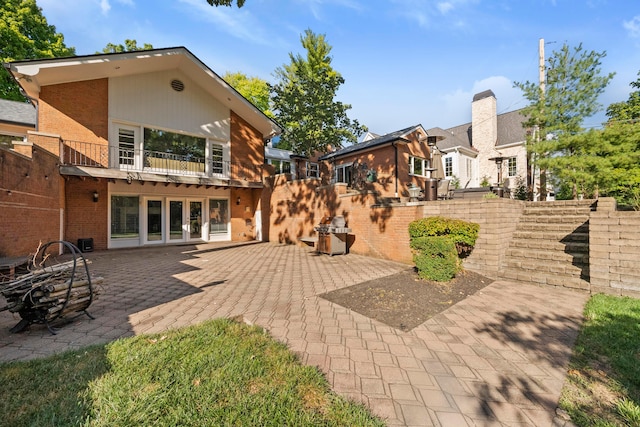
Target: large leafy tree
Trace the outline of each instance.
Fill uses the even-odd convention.
[[[35,0],[3,0],[0,4],[0,61],[7,62],[18,60],[57,57],[71,56],[75,55],[75,48],[65,46],[63,35],[56,32],[54,25],[49,25],[42,13],[42,9],[38,7]],[[0,71],[0,98],[21,101],[25,100],[18,86],[4,67]]]
[[[523,109],[526,119],[523,126],[536,128],[539,132],[528,141],[528,150],[541,170],[548,171],[565,185],[570,185],[573,198],[577,198],[579,192],[588,188],[579,188],[584,176],[586,156],[593,151],[581,146],[585,139],[575,137],[584,131],[583,122],[602,108],[597,99],[616,73],[601,75],[601,60],[606,56],[606,52],[584,51],[581,44],[573,49],[565,43],[559,51],[554,51],[546,62],[546,82],[544,90],[537,81],[513,84],[522,90],[525,97],[531,104]],[[542,196],[547,195],[543,187]]]
[[[242,95],[269,117],[273,118],[274,116],[270,108],[270,91],[268,82],[258,77],[252,76],[251,77],[241,72],[227,72],[223,77],[223,79]]]
[[[301,39],[302,46],[306,49],[306,56],[289,54],[290,63],[276,69],[275,74],[278,81],[272,88],[272,98],[276,119],[283,125],[285,129],[278,146],[302,154],[311,155],[317,151],[323,152],[330,146],[341,148],[345,142],[356,142],[358,136],[366,131],[366,127],[360,125],[357,120],[351,121],[346,114],[351,106],[335,100],[337,90],[345,80],[331,65],[332,59],[329,55],[331,47],[326,41],[324,35],[318,35],[307,29]]]
[[[611,104],[607,109],[606,114],[609,118],[609,124],[616,122],[632,122],[640,119],[640,71],[638,74],[639,78],[635,81],[630,83],[630,86],[636,90],[631,93],[627,101],[620,102]]]
[[[108,43],[104,49],[100,53],[114,53],[131,52],[136,51],[149,50],[153,49],[153,45],[146,43],[142,46],[138,46],[136,39],[125,39],[124,44],[117,44]]]

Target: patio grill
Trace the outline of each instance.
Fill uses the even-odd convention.
[[[318,234],[317,252],[331,255],[344,254],[347,252],[347,235],[351,232],[350,228],[346,227],[346,223],[343,216],[325,216],[314,229]]]

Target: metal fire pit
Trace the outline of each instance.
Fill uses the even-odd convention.
[[[347,250],[347,235],[351,232],[350,228],[346,227],[346,223],[343,216],[328,217],[323,217],[319,225],[313,228],[318,234],[317,252],[331,255],[346,254]]]

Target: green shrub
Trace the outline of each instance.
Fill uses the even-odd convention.
[[[478,236],[479,228],[479,224],[456,219],[447,218],[439,216],[434,217],[427,217],[414,221],[409,224],[409,233],[411,240],[421,237],[434,236],[447,236],[457,245],[462,244],[470,247],[474,246]]]
[[[418,270],[419,276],[425,279],[442,282],[451,280],[461,268],[455,243],[448,237],[444,236],[427,236],[415,238],[411,240],[411,247],[414,251],[413,260]]]

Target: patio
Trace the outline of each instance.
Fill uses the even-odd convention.
[[[551,425],[574,341],[582,319],[581,311],[588,294],[559,288],[533,286],[498,281],[408,332],[397,330],[318,297],[322,293],[394,274],[407,269],[407,265],[352,254],[333,257],[316,254],[313,250],[292,245],[257,243],[236,245],[227,243],[162,247],[87,253],[92,274],[106,278],[103,290],[88,310],[96,319],[81,316],[52,336],[43,325],[34,325],[25,333],[11,335],[8,331],[20,318],[0,311],[0,361],[30,359],[132,335],[175,328],[216,317],[238,317],[261,326],[296,352],[303,363],[319,366],[337,393],[368,404],[374,413],[387,419],[388,425]]]

